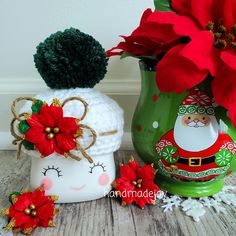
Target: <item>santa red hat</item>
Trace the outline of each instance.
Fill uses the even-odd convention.
[[[185,99],[180,105],[178,109],[178,115],[185,115],[198,114],[205,115],[203,114],[210,115],[215,115],[214,108],[212,104],[213,103],[211,98],[204,92],[196,88],[190,90],[188,95]]]

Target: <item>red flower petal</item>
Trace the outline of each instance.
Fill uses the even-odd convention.
[[[40,219],[41,220],[49,220],[53,218],[54,212],[54,206],[53,202],[48,202],[50,203],[47,203],[42,206],[38,209],[37,210],[38,216]]]
[[[42,128],[38,126],[34,127],[36,126],[31,126],[30,130],[29,128],[25,135],[25,140],[26,140],[35,144],[39,144],[40,143],[45,142],[46,138],[46,134],[43,127]]]
[[[15,227],[19,227],[27,223],[31,222],[32,218],[31,217],[27,215],[22,212],[16,212],[16,213],[12,219],[15,220]]]
[[[230,67],[234,70],[236,70],[236,49],[230,49],[232,50],[222,51],[220,57],[224,62],[226,65]]]
[[[37,149],[42,155],[42,156],[46,157],[52,154],[53,153],[54,153],[56,146],[55,140],[54,138],[52,139],[46,139],[40,143],[36,144],[35,145]]]
[[[20,226],[21,230],[26,230],[32,228],[30,229],[35,229],[38,225],[39,227],[38,223],[39,225],[39,221],[38,217],[33,217],[35,218],[31,217],[30,216],[30,221],[27,222]]]
[[[191,61],[197,66],[199,70],[207,69],[211,74],[211,75],[215,77],[216,71],[219,65],[218,61],[219,53],[220,51],[213,47],[214,43],[214,38],[212,34],[208,31],[202,31],[198,33],[197,33],[191,41],[191,42],[187,44],[179,54],[181,56],[182,56]]]
[[[76,118],[68,117],[64,117],[58,122],[58,126],[61,132],[64,133],[71,134],[75,134],[77,132],[78,128],[77,121],[76,123]]]
[[[230,30],[232,26],[236,23],[236,1],[234,0],[217,0],[217,3],[214,4],[215,8],[216,8],[215,11],[220,11],[220,14],[219,14],[222,19],[223,16],[223,22],[227,29]],[[222,7],[219,7],[220,6]]]
[[[29,192],[25,193],[21,194],[23,195],[17,196],[17,200],[18,199],[14,204],[13,203],[15,210],[20,211],[24,211],[31,203],[32,205],[32,200],[31,195],[33,195]]]
[[[160,12],[158,11],[149,16],[147,20],[149,24],[152,23],[150,30],[151,31],[156,34],[162,36],[159,38],[162,38],[164,42],[176,39],[178,37],[183,36],[187,36],[191,37],[201,30],[199,27],[191,18],[183,16],[180,16],[173,12]],[[145,36],[149,37],[149,34]]]
[[[40,119],[40,115],[38,114],[33,114],[30,116],[32,117],[27,120],[27,124],[31,127],[35,127],[39,128],[44,129],[44,127],[41,123]]]
[[[131,167],[128,165],[122,165],[124,166],[120,166],[120,174],[121,178],[123,178],[128,181],[129,179],[129,181],[136,180],[136,170]]]
[[[60,133],[56,135],[57,148],[59,148],[56,150],[60,152],[58,153],[62,153],[69,152],[71,150],[75,149],[76,147],[76,143],[72,135],[68,134],[62,134]]]
[[[210,71],[206,70],[200,71],[194,63],[187,59],[179,55],[185,46],[186,45],[179,45],[169,50],[162,60],[157,64],[157,68],[156,79],[157,85],[161,91],[166,92],[171,92],[175,91],[176,93],[180,93],[187,89],[189,89],[195,86],[199,83],[203,81],[206,77]]]
[[[39,189],[35,189],[35,191],[33,192],[31,197],[34,205],[35,205],[36,208],[38,208],[49,202],[53,202],[52,201],[48,196],[45,196],[45,191]]]
[[[236,80],[236,76],[235,78],[236,71],[231,68],[227,66],[224,66],[221,71],[212,82],[212,90],[214,98],[216,103],[224,107],[229,110],[230,116],[231,119],[235,126],[236,126],[235,114],[236,106]]]
[[[17,211],[15,209],[13,205],[12,204],[9,208],[9,214],[7,215],[6,216],[10,218],[14,217],[14,215],[15,215]]]
[[[62,107],[58,106],[54,106],[52,103],[50,106],[45,105],[41,108],[40,113],[40,121],[44,126],[45,127],[55,127],[58,123],[58,121],[62,119],[63,115],[63,111]]]
[[[145,10],[141,18],[140,22],[140,26],[141,26],[146,23],[147,18],[153,13],[151,9],[149,8]]]
[[[191,17],[192,18],[201,25],[201,26],[204,30],[208,22],[214,20],[213,15],[212,8],[214,5],[218,8],[220,8],[220,4],[219,6],[215,1],[215,0],[189,0],[172,0],[171,3],[172,7],[178,14]]]
[[[153,169],[154,168],[150,165],[146,165],[142,167],[137,171],[137,179],[147,180],[148,181],[153,181],[155,177]]]

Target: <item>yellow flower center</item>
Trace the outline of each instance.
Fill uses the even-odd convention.
[[[206,27],[206,30],[210,31],[213,35],[215,40],[214,45],[217,48],[221,49],[225,49],[236,48],[236,24],[232,26],[231,30],[232,31],[228,32],[226,27],[222,24],[221,23],[217,24],[211,21],[209,21]]]
[[[29,215],[33,217],[37,216],[37,213],[36,208],[34,204],[32,204],[24,210],[24,213],[27,215]]]
[[[136,181],[132,181],[131,184],[138,188],[141,188],[142,186],[142,179],[137,179]]]
[[[56,133],[57,135],[60,131],[61,130],[57,127],[52,128],[48,127],[45,128],[45,133],[47,134],[47,138],[49,139],[53,139],[55,135]]]

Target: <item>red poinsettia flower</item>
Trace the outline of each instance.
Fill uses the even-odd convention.
[[[135,56],[142,58],[146,56],[151,56],[154,58],[162,58],[157,64],[157,70],[156,79],[159,89],[164,92],[175,92],[180,93],[187,89],[192,88],[202,82],[209,74],[213,77],[212,84],[212,92],[216,103],[226,108],[229,112],[229,116],[236,127],[236,76],[236,9],[236,0],[172,0],[171,4],[173,12],[166,12],[146,10],[143,16],[139,27],[129,36],[124,38],[125,42],[120,43],[118,46],[108,51],[108,56],[120,54],[127,52]],[[145,50],[137,50],[137,48]]]
[[[154,204],[155,202],[156,195],[159,191],[158,185],[154,184],[155,172],[152,165],[139,166],[138,162],[133,160],[133,159],[129,161],[128,165],[120,165],[120,178],[116,179],[112,184],[113,188],[115,188],[117,193],[122,199],[122,205],[126,205],[130,204],[134,202],[142,208],[147,204]]]
[[[209,1],[201,0],[197,1],[191,0],[172,0],[172,7],[177,13],[168,12],[162,13],[165,17],[160,18],[157,13],[153,13],[148,20],[152,22],[168,24],[172,26],[174,33],[180,34],[179,29],[184,27],[184,32],[181,32],[181,37],[185,36],[189,38],[189,43],[178,45],[169,50],[165,56],[157,65],[157,84],[162,91],[172,91],[181,92],[186,89],[191,88],[203,81],[209,73],[214,77],[212,84],[212,90],[215,102],[229,110],[230,117],[233,118],[231,113],[235,113],[236,106],[232,104],[236,104],[236,62],[236,2],[233,0],[214,0]],[[236,119],[231,120],[236,124]]]
[[[124,42],[120,42],[117,46],[112,48],[106,52],[107,57],[118,55],[122,55],[124,53],[128,53],[134,56],[149,57],[154,57],[159,54],[161,54],[165,52],[174,45],[179,44],[179,37],[175,34],[171,28],[172,26],[167,27],[160,24],[158,25],[159,31],[153,30],[157,27],[156,23],[148,22],[148,18],[153,14],[151,9],[147,9],[143,14],[140,23],[139,27],[129,36],[121,36],[124,40]],[[175,38],[177,40],[172,40]]]
[[[9,223],[6,227],[6,231],[11,229],[15,232],[21,232],[27,235],[31,234],[34,229],[39,226],[44,227],[50,227],[54,226],[53,218],[58,209],[55,208],[54,203],[58,198],[57,196],[45,196],[45,192],[42,188],[38,188],[33,192],[26,192],[20,195],[11,195],[11,199],[12,205],[7,209],[2,210],[2,214],[9,218]]]
[[[75,149],[76,145],[75,139],[77,132],[78,134],[79,127],[77,123],[77,119],[72,117],[64,117],[62,108],[58,102],[55,102],[50,105],[44,104],[40,110],[39,114],[32,114],[28,120],[27,118],[27,123],[30,127],[25,134],[25,140],[34,144],[36,148],[42,155],[46,157],[55,152],[63,155],[67,153],[71,150]]]

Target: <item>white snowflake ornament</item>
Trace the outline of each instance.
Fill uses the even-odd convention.
[[[173,207],[177,207],[180,206],[181,201],[179,196],[175,195],[172,195],[174,196],[164,198],[163,201],[165,203],[167,203],[161,207],[164,208],[164,212],[171,211],[173,210]]]
[[[216,194],[211,197],[204,197],[197,199],[187,198],[189,199],[178,197],[180,196],[174,195],[170,197],[165,196],[161,199],[163,203],[162,207],[164,212],[171,211],[172,211],[174,206],[175,207],[181,206],[183,211],[187,215],[193,218],[194,221],[198,222],[200,221],[200,217],[204,215],[206,212],[205,208],[210,208],[214,209],[215,212],[219,214],[227,214],[226,207],[225,209],[224,205],[231,205],[231,206],[236,208],[236,186],[234,186],[228,185],[230,186],[225,186],[222,191]]]
[[[198,222],[200,221],[200,217],[204,215],[206,211],[205,210],[203,204],[202,204],[198,201],[194,199],[188,198],[188,199],[184,201],[181,203],[182,209],[182,210],[186,212],[186,215],[191,216],[194,220],[194,221]]]

